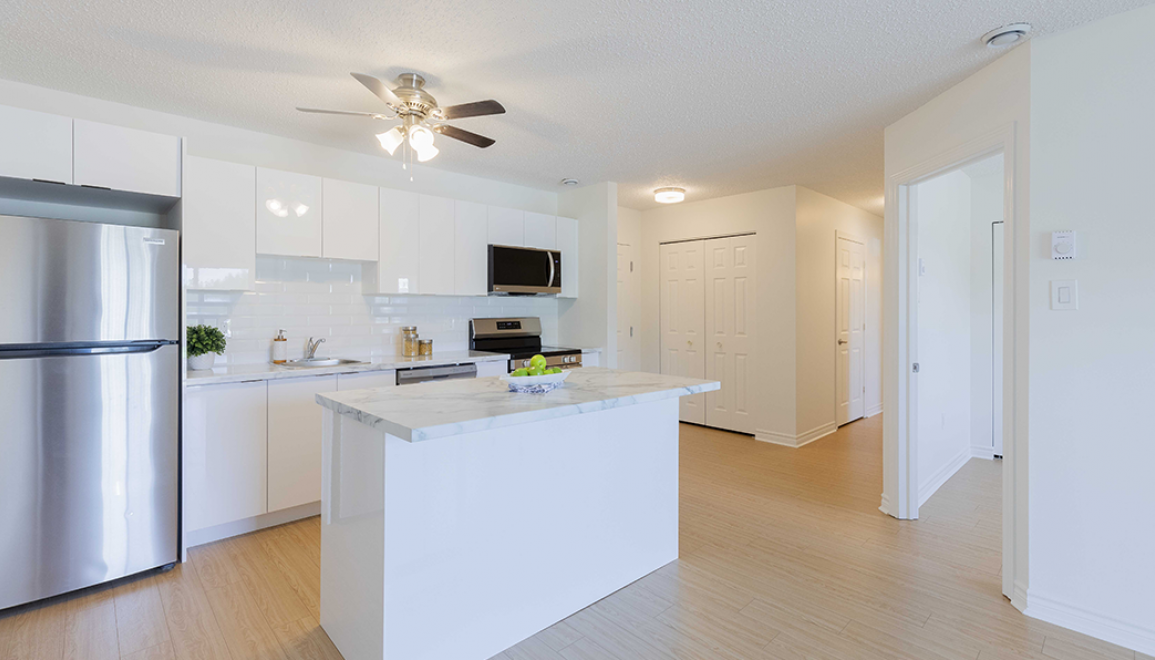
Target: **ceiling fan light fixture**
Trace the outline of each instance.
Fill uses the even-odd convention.
[[[685,189],[677,187],[663,187],[654,190],[655,202],[666,204],[678,203],[684,201],[685,197]]]
[[[395,127],[386,132],[376,135],[382,146],[390,155],[394,154],[397,148],[401,145],[404,140],[404,135],[399,127]]]
[[[418,162],[426,162],[438,155],[439,149],[430,144],[421,148],[415,148],[417,155]]]
[[[412,148],[419,152],[433,146],[434,138],[433,134],[427,127],[420,125],[412,125],[409,130],[409,143]]]

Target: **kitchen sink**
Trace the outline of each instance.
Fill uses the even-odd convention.
[[[358,364],[364,364],[364,361],[336,358],[303,358],[285,362],[282,366],[297,368],[306,368],[327,367]]]

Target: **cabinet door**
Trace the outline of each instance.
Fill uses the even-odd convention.
[[[75,184],[172,197],[181,197],[181,139],[176,137],[76,119],[73,128],[73,172]]]
[[[73,183],[73,119],[66,117],[0,105],[0,176],[27,179],[34,179],[69,184]]]
[[[596,352],[591,352],[589,353],[584,353],[582,357],[582,367],[596,367],[600,365],[600,354]]]
[[[396,386],[396,373],[394,369],[384,371],[376,371],[341,374],[337,375],[337,391],[346,391],[350,390],[383,388]]]
[[[363,287],[365,293],[405,294],[422,293],[419,282],[420,196],[416,193],[385,188],[379,188],[380,224],[380,247],[378,264],[364,268]]]
[[[556,217],[556,247],[561,253],[562,279],[562,290],[558,297],[569,298],[578,298],[579,268],[578,237],[578,222],[573,218]]]
[[[322,200],[322,224],[323,230],[322,253],[324,257],[329,258],[369,261],[377,261],[379,254],[379,197],[378,188],[374,186],[324,178]]]
[[[488,226],[488,244],[521,247],[525,245],[524,220],[524,211],[491,206],[487,208]]]
[[[185,286],[191,289],[252,290],[255,276],[255,223],[256,167],[190,156],[186,159],[183,203],[182,238]]]
[[[264,168],[257,168],[257,224],[256,241],[257,253],[288,256],[320,257],[322,240],[321,217],[321,178],[313,176]]]
[[[488,239],[487,210],[484,205],[456,200],[454,204],[455,218],[454,250],[455,260],[455,282],[454,291],[456,295],[477,296],[487,296],[488,280]]]
[[[508,361],[503,360],[499,361],[477,362],[477,376],[478,378],[504,375],[508,373]]]
[[[420,195],[419,277],[422,294],[445,295],[453,295],[455,287],[455,238],[454,200],[446,198],[426,195]]]
[[[269,512],[318,501],[321,497],[322,408],[315,400],[315,394],[337,391],[337,377],[332,375],[269,381],[268,438],[268,508]]]
[[[553,250],[557,248],[556,241],[556,221],[555,216],[531,212],[524,212],[524,239],[526,247]]]
[[[184,413],[186,431],[183,440],[183,467],[185,487],[184,513],[186,530],[191,531],[257,516],[267,512],[267,401],[266,382],[207,385],[187,388]]]

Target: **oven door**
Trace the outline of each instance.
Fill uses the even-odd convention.
[[[538,295],[559,294],[561,290],[561,257],[559,251],[530,248],[490,245],[488,261],[488,290],[491,295]]]

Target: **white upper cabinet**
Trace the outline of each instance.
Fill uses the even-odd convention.
[[[420,259],[419,269],[420,293],[436,295],[453,295],[455,290],[455,218],[454,199],[425,195],[420,195],[420,237],[418,242]]]
[[[558,297],[569,298],[578,298],[579,260],[578,247],[579,241],[577,220],[558,216],[556,220],[556,249],[561,252],[562,275],[562,290]]]
[[[377,261],[379,256],[379,194],[376,186],[348,182],[325,178],[323,182],[322,207],[322,220],[323,230],[322,253],[324,257],[329,258],[370,261]]]
[[[0,106],[0,176],[48,181],[69,184],[73,183],[73,122],[72,118],[4,106]]]
[[[289,256],[322,257],[322,233],[321,210],[322,183],[319,177],[264,168],[257,168],[256,253]]]
[[[73,121],[73,184],[172,197],[181,197],[181,139],[176,137],[77,119]]]
[[[251,290],[255,279],[255,227],[256,167],[190,156],[185,164],[182,235],[185,285],[190,289]]]
[[[488,284],[488,231],[487,210],[484,205],[462,201],[456,201],[454,206],[455,212],[455,284],[454,291],[456,295],[471,296],[483,296],[487,294]]]
[[[422,293],[419,280],[420,210],[420,196],[416,193],[380,187],[379,192],[380,220],[379,249],[379,263],[364,269],[363,288],[364,293],[405,294]]]
[[[524,212],[524,245],[528,247],[552,250],[556,249],[556,225],[555,216],[531,212]]]
[[[525,234],[524,211],[491,206],[487,208],[488,222],[488,243],[493,245],[516,246],[525,246]]]

